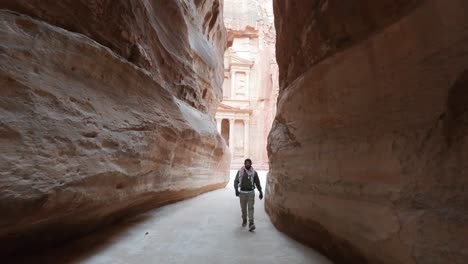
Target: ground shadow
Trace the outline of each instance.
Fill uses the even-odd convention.
[[[27,255],[10,257],[6,262],[18,264],[23,263],[66,263],[79,262],[84,259],[95,254],[107,247],[112,245],[117,237],[151,217],[149,214],[138,214],[140,215],[118,221],[106,227],[102,228],[97,231],[84,236],[83,237],[65,244],[56,246],[40,251],[30,251]],[[143,236],[148,235],[144,231],[141,235]],[[159,210],[154,208],[153,212]]]

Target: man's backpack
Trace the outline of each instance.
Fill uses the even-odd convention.
[[[255,189],[254,179],[255,175],[255,171],[250,178],[246,171],[244,171],[244,174],[242,178],[240,183],[239,183],[241,191],[250,191]]]

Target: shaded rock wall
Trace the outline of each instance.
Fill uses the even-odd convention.
[[[224,141],[217,132],[211,109],[215,109],[221,94],[222,69],[216,68],[221,65],[224,46],[224,29],[217,1],[154,1],[35,1],[0,1],[0,6],[31,14],[36,18],[4,10],[0,11],[0,239],[1,253],[9,254],[20,248],[35,249],[83,234],[120,217],[222,187],[227,183],[230,155]],[[139,51],[133,61],[133,46],[138,46]],[[188,97],[183,94],[205,94],[200,97]],[[205,25],[206,17],[214,18]],[[128,27],[125,35],[120,27]]]
[[[280,90],[277,115],[269,139],[270,174],[268,179],[266,207],[275,225],[284,232],[319,249],[338,263],[465,263],[468,258],[468,170],[466,161],[468,157],[468,80],[468,2],[463,0],[389,1],[288,1],[274,0],[277,37],[277,55],[280,71]]]

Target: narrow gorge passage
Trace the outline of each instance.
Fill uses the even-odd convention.
[[[174,264],[184,263],[197,264],[217,264],[221,263],[232,264],[282,264],[286,263],[303,264],[328,264],[332,263],[312,249],[293,240],[275,229],[265,212],[263,202],[257,198],[255,202],[255,211],[257,228],[255,232],[249,232],[246,227],[241,227],[240,211],[238,198],[234,196],[234,190],[231,183],[225,188],[210,192],[191,199],[150,211],[98,232],[65,246],[50,250],[48,254],[17,260],[18,263],[70,263],[93,264],[151,264],[155,263]],[[265,171],[259,175],[261,182],[265,184]]]
[[[154,263],[240,263],[328,263],[316,251],[337,264],[468,264],[468,0],[181,0],[0,0],[0,263],[26,255],[25,263]],[[265,200],[256,202],[257,228],[255,235],[240,228],[239,205],[231,187],[229,171],[240,169],[245,158],[252,158],[254,168],[269,171],[267,182],[263,181]],[[314,249],[295,243],[285,235]]]

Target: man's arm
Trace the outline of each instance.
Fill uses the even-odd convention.
[[[234,187],[236,195],[237,196],[239,196],[238,186],[239,184],[239,170],[236,175],[234,183]]]
[[[260,182],[257,172],[255,170],[254,175],[254,182],[256,186],[256,188],[260,191],[258,192],[262,192],[262,188]]]
[[[263,198],[263,194],[262,189],[258,175],[256,171],[254,173],[254,181],[256,186],[259,191],[259,199],[262,200]]]

